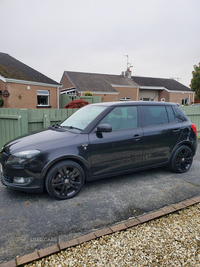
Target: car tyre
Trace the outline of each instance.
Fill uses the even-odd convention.
[[[192,165],[193,159],[193,153],[191,149],[188,146],[184,145],[180,147],[174,152],[174,153],[172,157],[171,166],[172,171],[179,173],[184,173],[188,171]]]
[[[82,167],[77,163],[69,160],[70,161],[62,161],[55,164],[49,171],[46,177],[45,184],[46,189],[49,194],[54,198],[62,200],[74,197],[80,190],[84,184],[85,180],[85,175]]]

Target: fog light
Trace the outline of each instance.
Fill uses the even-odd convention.
[[[33,179],[33,177],[25,177],[27,178],[23,177],[14,177],[14,183],[17,184],[25,184],[30,183]]]

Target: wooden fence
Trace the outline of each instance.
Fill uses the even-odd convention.
[[[180,107],[188,117],[189,118],[191,122],[195,123],[197,128],[197,136],[200,137],[200,106],[182,106]]]
[[[17,109],[1,108],[0,111],[0,150],[3,145],[9,141],[19,136],[35,131],[42,129],[62,121],[68,117],[78,109],[29,109],[31,110],[23,109]]]
[[[15,138],[33,131],[39,130],[60,122],[62,121],[76,111],[76,109],[29,109],[31,110],[23,109],[18,109],[0,108],[0,150],[3,145],[9,141]],[[197,127],[197,133],[200,137],[200,106],[181,106],[180,108],[184,111],[191,121],[195,123]]]

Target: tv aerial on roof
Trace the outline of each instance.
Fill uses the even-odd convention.
[[[129,56],[127,55],[123,55],[127,57],[127,66],[127,70],[130,70],[130,68],[134,67],[131,65],[132,64],[128,62],[129,60]]]

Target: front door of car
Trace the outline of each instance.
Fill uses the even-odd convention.
[[[146,105],[148,106],[141,106],[142,112],[142,116],[144,136],[144,153],[143,158],[144,166],[154,165],[154,164],[167,162],[171,154],[173,149],[178,141],[179,137],[180,137],[181,125],[176,118],[172,106],[153,106]]]
[[[112,173],[119,173],[122,171],[126,171],[130,169],[134,169],[138,168],[142,166],[143,142],[143,131],[140,122],[139,118],[138,109],[136,106],[126,106],[124,107],[116,107],[112,110],[104,118],[98,125],[105,124],[109,124],[112,128],[112,132],[104,132],[100,133],[95,130],[89,134],[90,150],[90,160],[92,167],[92,176],[104,176],[108,175]]]

